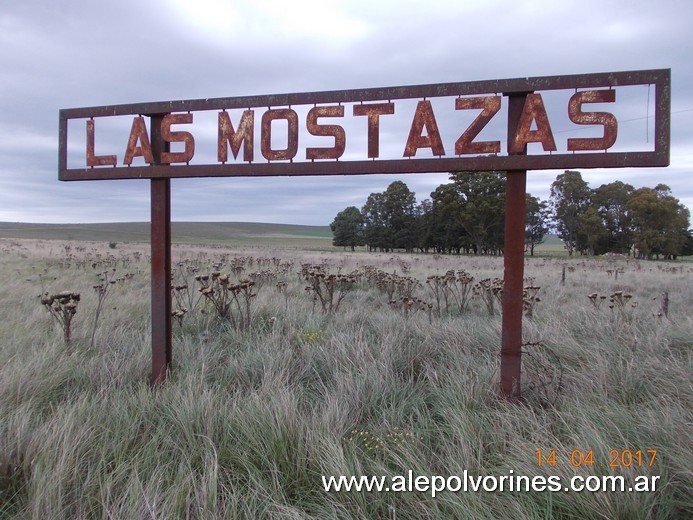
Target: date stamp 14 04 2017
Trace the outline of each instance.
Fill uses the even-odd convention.
[[[573,450],[569,453],[559,453],[559,450],[552,449],[550,450],[536,450],[535,453],[538,467],[547,466],[555,467],[560,466],[584,467],[605,466],[616,468],[639,467],[652,467],[656,461],[657,455],[657,449],[636,450],[626,449],[615,449],[609,450],[608,458],[600,461],[595,456],[593,450],[583,450],[577,449]]]

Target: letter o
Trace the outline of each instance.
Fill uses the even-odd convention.
[[[456,492],[460,490],[462,486],[462,482],[460,478],[457,476],[449,476],[446,483],[447,485],[446,489],[449,491]],[[457,481],[455,485],[452,484],[453,481]]]
[[[293,109],[269,109],[262,115],[261,126],[261,153],[268,161],[287,160],[291,160],[296,156],[298,148],[298,115]],[[287,120],[288,126],[287,145],[285,149],[278,149],[276,150],[272,148],[272,121],[282,119]]]

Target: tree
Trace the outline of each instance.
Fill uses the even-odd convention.
[[[356,246],[365,245],[363,229],[363,218],[359,209],[353,206],[349,206],[337,214],[334,220],[330,225],[333,235],[333,246],[350,247],[353,252]]]
[[[528,193],[526,195],[525,237],[525,243],[530,252],[530,256],[533,256],[535,247],[545,241],[545,237],[549,231],[550,211],[548,203]]]
[[[684,244],[681,250],[681,256],[693,256],[693,229],[689,229],[686,233],[686,236],[684,240]]]
[[[434,236],[433,237],[434,225],[433,204],[430,199],[424,199],[416,208],[416,247],[422,252],[427,252],[433,247],[435,247]]]
[[[632,220],[628,205],[629,200],[634,192],[634,186],[618,181],[600,186],[592,193],[592,202],[599,214],[609,235],[605,252],[614,252],[622,254],[630,254],[633,241],[633,235],[631,227]]]
[[[604,253],[608,248],[609,234],[595,206],[591,205],[578,217],[577,224],[576,247],[582,254],[595,255]]]
[[[409,190],[405,183],[401,181],[395,181],[389,185],[384,193],[371,193],[361,211],[365,226],[365,240],[370,250],[379,249],[386,252],[397,248],[404,249],[409,252],[413,251],[417,242],[416,229],[416,203],[415,194]]]
[[[450,175],[461,198],[462,204],[461,223],[468,236],[475,254],[484,253],[499,252],[503,250],[505,219],[505,172],[456,172]]]
[[[384,212],[384,193],[371,193],[361,210],[364,226],[364,238],[369,250],[379,249],[384,250],[386,241],[386,218]]]
[[[400,181],[395,181],[389,185],[384,194],[383,204],[386,220],[386,225],[389,231],[387,246],[391,249],[404,249],[408,252],[412,252],[417,241],[415,232],[416,228],[415,224],[416,216],[416,202],[415,193],[410,190],[404,182]]]
[[[659,258],[660,254],[667,258],[676,258],[684,250],[687,240],[690,217],[690,211],[671,195],[670,188],[662,183],[653,188],[641,188],[634,191],[628,203],[628,208],[632,215],[632,220],[634,236],[634,244],[640,258]]]
[[[454,184],[441,184],[431,194],[432,206],[431,210],[432,230],[431,228],[432,242],[437,252],[444,253],[453,251],[459,254],[466,238],[466,233],[462,225],[462,218],[463,200]]]
[[[589,207],[591,192],[587,184],[582,178],[580,172],[574,171],[566,171],[562,174],[559,174],[551,186],[550,197],[554,213],[554,217],[559,236],[564,242],[571,257],[576,248],[579,216]]]

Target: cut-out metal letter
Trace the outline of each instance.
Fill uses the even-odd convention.
[[[102,166],[115,166],[117,163],[117,159],[116,155],[95,156],[95,151],[94,136],[95,132],[94,122],[93,118],[86,121],[87,140],[86,153],[87,167]]]
[[[285,160],[291,160],[296,156],[298,148],[298,115],[293,109],[269,109],[263,114],[261,122],[261,153],[268,161]],[[276,150],[272,148],[272,120],[287,120],[288,125],[287,136],[287,145],[285,149],[280,149]]]
[[[306,159],[312,160],[317,159],[337,159],[342,156],[345,150],[346,142],[346,134],[344,128],[338,125],[319,125],[317,121],[320,117],[344,117],[344,106],[340,105],[336,106],[314,107],[308,112],[306,122],[307,128],[310,134],[316,136],[321,136],[334,137],[334,147],[328,148],[306,147]]]
[[[427,100],[418,101],[403,156],[410,157],[415,156],[418,148],[431,148],[433,155],[440,156],[445,155],[445,151],[432,107],[431,102]],[[426,136],[422,135],[424,128],[426,129]]]
[[[514,136],[508,136],[509,140],[509,153],[522,153],[527,144],[536,142],[541,143],[544,151],[555,151],[557,150],[548,118],[541,94],[531,93],[526,96],[525,103],[516,128]],[[532,123],[536,123],[536,129],[532,130]]]
[[[172,132],[170,128],[172,124],[191,124],[193,121],[193,113],[188,113],[184,114],[168,114],[164,116],[161,122],[161,135],[164,140],[169,143],[176,142],[184,142],[184,151],[179,152],[161,151],[160,164],[183,163],[187,163],[193,158],[195,150],[195,143],[193,135],[189,132],[182,131]]]
[[[391,115],[395,113],[395,107],[393,102],[381,103],[354,105],[353,116],[368,116],[368,130],[367,134],[368,144],[368,158],[379,158],[379,115]]]
[[[501,100],[500,96],[485,96],[481,97],[461,98],[455,100],[455,110],[482,109],[481,113],[475,119],[458,139],[455,144],[455,154],[459,155],[470,154],[492,154],[500,152],[500,141],[491,141],[475,142],[473,141],[488,123],[501,108]]]
[[[602,138],[567,138],[567,151],[606,150],[614,145],[617,139],[618,127],[617,119],[613,114],[606,112],[582,112],[582,104],[587,103],[596,103],[615,102],[615,90],[593,90],[578,92],[571,97],[568,106],[568,114],[571,121],[576,124],[583,125],[602,125],[605,131]]]
[[[142,116],[133,117],[133,121],[124,159],[123,164],[130,166],[134,157],[141,156],[147,164],[151,165],[154,161],[150,142],[145,122]]]
[[[237,158],[240,151],[241,144],[243,144],[243,160],[249,162],[254,160],[254,110],[247,110],[242,113],[237,132],[234,128],[229,115],[226,111],[219,112],[218,117],[218,151],[217,158],[219,162],[225,163],[228,159],[228,148],[227,144],[230,145],[233,157]]]

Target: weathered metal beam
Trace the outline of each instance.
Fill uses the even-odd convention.
[[[151,102],[64,109],[60,112],[68,119],[125,115],[232,109],[254,107],[285,107],[296,105],[361,102],[434,97],[459,96],[494,93],[510,93],[550,90],[650,84],[668,84],[670,77],[670,69],[598,73],[461,82],[407,86],[294,93],[155,102]]]
[[[161,165],[90,169],[71,169],[61,172],[60,181],[125,179],[142,178],[256,177],[279,176],[316,176],[425,173],[444,173],[456,171],[485,171],[519,169],[531,170],[597,168],[642,167],[657,167],[667,165],[669,161],[669,153],[643,152],[626,152],[622,153],[588,153],[540,155],[415,159],[396,160],[271,163],[192,165]]]

